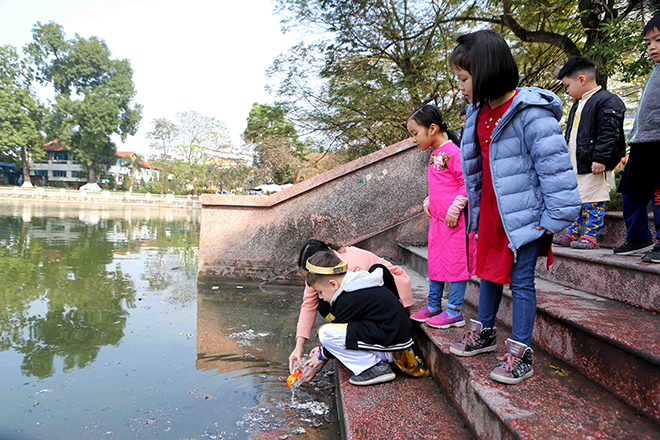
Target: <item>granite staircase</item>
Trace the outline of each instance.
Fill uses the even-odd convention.
[[[449,354],[449,346],[460,339],[466,328],[436,329],[413,323],[418,350],[432,373],[433,380],[400,377],[394,382],[374,387],[357,388],[347,384],[349,374],[343,366],[338,367],[338,392],[346,439],[448,439],[458,438],[505,439],[660,439],[660,266],[641,262],[640,256],[613,256],[610,249],[583,251],[554,246],[555,264],[547,271],[545,258],[540,259],[537,268],[537,316],[532,345],[535,351],[534,376],[518,385],[503,385],[490,380],[489,374],[504,351],[504,341],[510,336],[512,296],[506,288],[498,315],[498,350],[493,353],[464,358]],[[400,257],[412,279],[415,296],[414,311],[425,305],[428,286],[426,248],[400,244]],[[480,279],[474,277],[469,283],[463,312],[466,319],[475,318]],[[622,222],[609,216],[607,233],[601,243],[614,245],[622,242]]]

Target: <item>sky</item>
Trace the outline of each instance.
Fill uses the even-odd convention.
[[[0,0],[0,45],[8,44],[21,48],[32,40],[31,29],[35,23],[53,21],[63,26],[67,38],[96,36],[105,40],[114,58],[130,60],[134,73],[133,78],[137,91],[135,101],[143,106],[143,115],[138,132],[123,144],[116,137],[117,151],[136,151],[143,155],[149,154],[149,141],[145,134],[153,128],[153,118],[167,118],[173,121],[178,111],[194,110],[213,117],[226,124],[234,146],[239,147],[249,112],[254,102],[271,103],[276,99],[265,91],[267,69],[279,54],[284,53],[297,42],[295,35],[281,33],[280,16],[274,15],[273,0],[176,0]]]

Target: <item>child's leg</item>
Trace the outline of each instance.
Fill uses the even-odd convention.
[[[444,282],[439,281],[429,280],[428,305],[410,316],[410,319],[419,322],[425,322],[429,319],[442,313],[442,299],[444,286]]]
[[[477,319],[482,325],[483,329],[493,328],[495,323],[495,318],[500,304],[503,288],[503,284],[495,283],[485,280],[481,280],[479,299],[479,303]]]
[[[629,193],[622,193],[623,205],[623,215],[627,230],[626,239],[627,242],[634,242],[638,243],[652,240],[652,236],[648,226],[648,219],[647,206],[652,194],[644,195]]]
[[[440,281],[429,280],[428,308],[432,312],[442,309],[442,300],[444,288],[444,282]]]
[[[584,205],[581,205],[580,212],[577,219],[567,228],[566,234],[571,236],[576,239],[582,235],[582,231],[584,226],[583,216],[582,216]]]
[[[542,244],[543,239],[542,237],[525,245],[518,249],[516,261],[512,267],[510,288],[511,288],[513,301],[512,326],[513,340],[529,346],[531,342],[531,339],[536,313],[535,268]]]
[[[452,317],[456,316],[461,313],[461,311],[464,299],[467,284],[467,280],[459,281],[451,282],[450,292],[449,297],[448,303],[446,307],[446,311],[449,316]]]
[[[350,370],[357,375],[382,361],[389,362],[393,360],[391,353],[387,352],[366,351],[358,350],[349,350],[345,348],[346,332],[346,325],[325,324],[319,328],[318,332],[320,341],[326,349],[330,352]]]
[[[605,202],[596,202],[592,203],[585,203],[584,208],[586,212],[586,220],[583,235],[588,236],[597,241],[604,223]]]
[[[437,316],[429,318],[426,322],[429,326],[442,329],[452,327],[461,327],[465,325],[465,321],[461,313],[461,310],[467,284],[467,281],[457,281],[451,283],[449,299],[445,312]]]

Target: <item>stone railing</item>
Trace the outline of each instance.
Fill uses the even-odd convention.
[[[140,204],[162,206],[201,208],[201,204],[198,196],[181,196],[170,194],[159,194],[107,191],[88,192],[83,190],[75,190],[40,187],[27,188],[6,186],[0,188],[0,200],[24,200],[62,202],[108,204]]]
[[[393,258],[398,255],[397,242],[427,242],[428,221],[423,213],[422,203],[427,194],[427,170],[429,154],[420,152],[409,139],[316,176],[270,196],[203,195],[200,238],[199,279],[230,279],[269,282],[296,282],[300,279],[296,269],[298,252],[305,241],[314,238],[342,245],[358,244],[383,256]]]

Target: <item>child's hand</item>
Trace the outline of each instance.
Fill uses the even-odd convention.
[[[431,216],[430,207],[428,206],[424,206],[424,211],[427,217],[427,218],[431,218]]]
[[[308,382],[312,380],[315,375],[320,371],[327,362],[327,360],[323,361],[319,359],[318,354],[320,351],[320,347],[315,347],[310,353],[310,358],[304,365],[304,369],[306,369],[304,378],[304,382]]]
[[[458,223],[458,219],[447,214],[445,221],[446,226],[450,227],[451,228],[456,227]]]
[[[592,173],[596,175],[601,174],[605,172],[605,165],[597,162],[593,162],[592,165],[591,170],[592,168]]]

